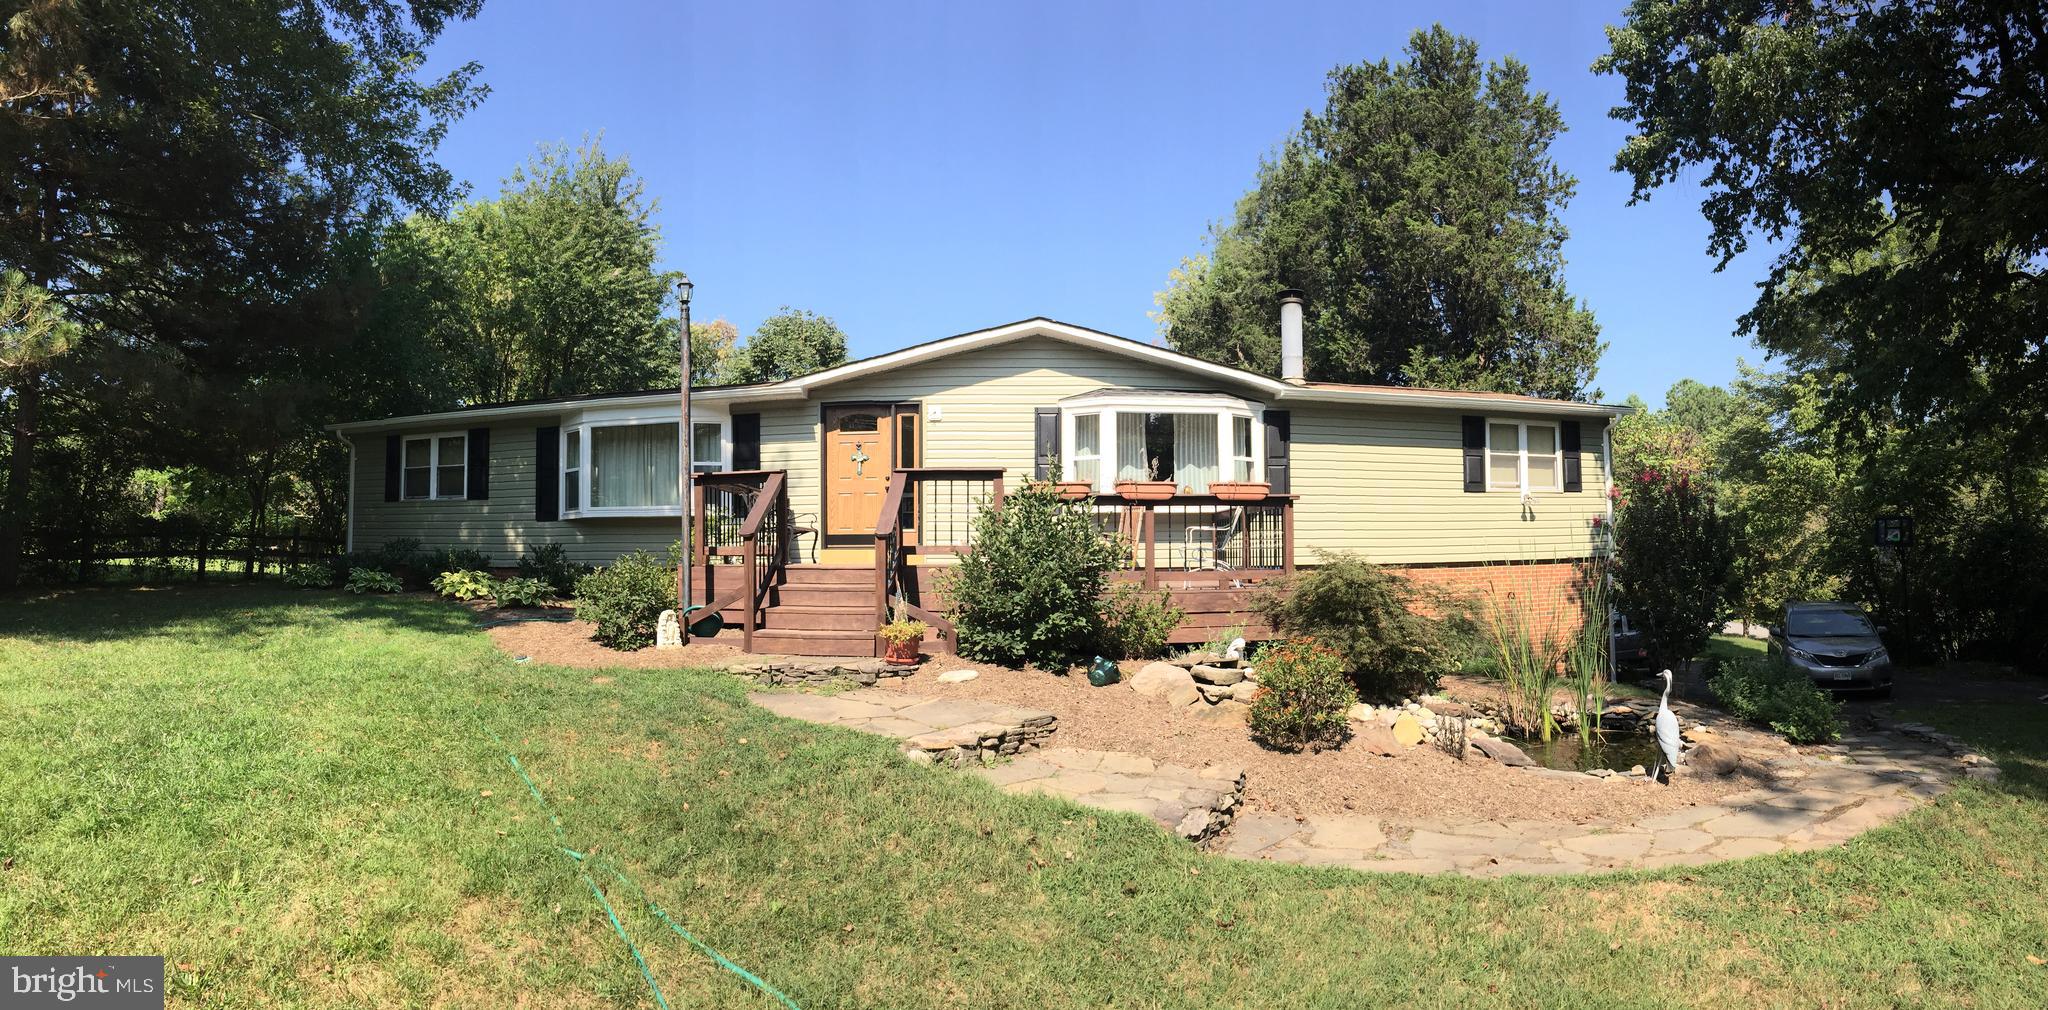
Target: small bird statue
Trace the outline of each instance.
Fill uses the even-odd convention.
[[[1222,657],[1227,661],[1237,661],[1243,659],[1247,643],[1243,637],[1238,637],[1231,640]]]
[[[1660,674],[1665,686],[1655,718],[1655,734],[1661,753],[1660,759],[1650,773],[1650,779],[1668,784],[1670,780],[1670,770],[1678,765],[1680,754],[1680,729],[1677,719],[1668,706],[1668,702],[1674,679],[1671,670],[1665,669]]]

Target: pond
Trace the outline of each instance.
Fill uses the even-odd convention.
[[[1511,741],[1540,766],[1559,770],[1586,771],[1602,768],[1625,772],[1638,763],[1647,769],[1654,766],[1660,756],[1655,737],[1648,733],[1609,731],[1597,732],[1589,743],[1583,743],[1575,732],[1560,731],[1547,743],[1539,740],[1515,738]]]

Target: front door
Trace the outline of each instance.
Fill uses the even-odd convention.
[[[872,544],[881,504],[895,463],[895,415],[890,403],[829,405],[823,408],[823,465],[825,542],[840,545]]]

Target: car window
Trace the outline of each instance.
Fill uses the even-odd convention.
[[[1868,620],[1860,613],[1846,611],[1809,611],[1792,613],[1789,617],[1788,634],[1797,637],[1866,636],[1875,634],[1874,629]]]

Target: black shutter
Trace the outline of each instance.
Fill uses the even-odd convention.
[[[1464,491],[1470,493],[1483,493],[1486,489],[1486,423],[1483,416],[1465,415],[1461,417],[1464,475]]]
[[[1291,493],[1290,478],[1291,411],[1283,410],[1268,410],[1263,412],[1265,445],[1265,468],[1264,479],[1270,486],[1270,492],[1277,494]]]
[[[1060,477],[1052,473],[1054,463],[1060,456],[1060,413],[1057,407],[1036,407],[1035,422],[1034,477],[1038,480],[1056,480]]]
[[[735,471],[759,470],[761,461],[760,448],[761,415],[757,413],[734,413],[732,417],[732,466]]]
[[[1583,490],[1582,469],[1582,445],[1581,422],[1574,420],[1561,421],[1560,438],[1560,447],[1562,454],[1562,470],[1563,492],[1578,492]]]
[[[535,499],[535,517],[537,521],[557,521],[560,517],[559,501],[561,472],[560,463],[560,429],[554,426],[536,428],[535,458],[536,468],[534,477]]]
[[[466,437],[467,471],[466,478],[468,500],[489,500],[490,454],[490,428],[473,428],[468,430]]]
[[[400,500],[402,437],[393,433],[386,437],[384,496],[384,501],[393,502]]]

